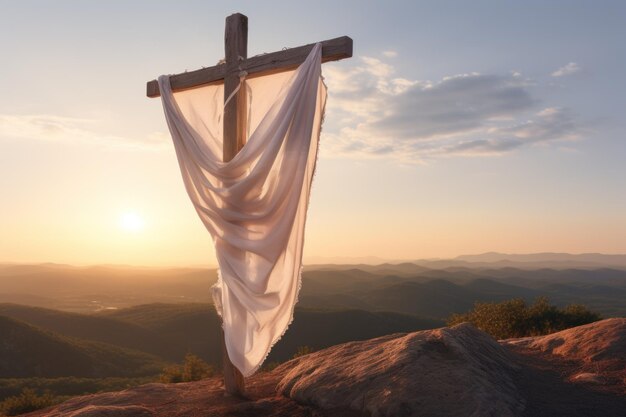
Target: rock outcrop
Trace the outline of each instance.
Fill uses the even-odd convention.
[[[392,335],[366,341],[342,344],[291,361],[276,369],[278,373],[285,373],[277,388],[279,392],[302,403],[311,404],[321,408],[347,407],[370,414],[374,417],[383,416],[411,416],[415,415],[451,417],[513,416],[520,415],[525,403],[514,383],[514,372],[518,369],[507,350],[486,334],[467,323],[451,327],[400,335]]]
[[[503,340],[502,344],[509,347],[523,355],[535,354],[540,355],[546,360],[559,365],[569,381],[577,383],[583,383],[602,386],[606,387],[617,393],[626,394],[626,318],[612,318],[542,336]]]
[[[626,367],[626,318],[611,318],[553,333],[549,335],[506,340],[505,343],[538,350],[574,360],[578,360],[588,363],[601,363],[607,361],[615,362],[622,368]]]
[[[345,409],[325,410],[315,410],[276,393],[276,388],[279,378],[276,374],[261,372],[246,380],[249,399],[243,399],[225,396],[221,378],[215,377],[196,382],[172,384],[152,383],[118,392],[102,393],[73,398],[59,405],[27,414],[30,417],[218,417],[328,417],[359,417],[364,416]]]

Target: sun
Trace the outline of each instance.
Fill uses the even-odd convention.
[[[140,231],[144,228],[145,224],[144,220],[141,216],[134,212],[127,212],[121,215],[120,222],[120,227],[126,231],[135,233]]]

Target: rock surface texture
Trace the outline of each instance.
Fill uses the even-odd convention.
[[[459,417],[500,416],[504,417],[520,415],[526,403],[514,383],[517,367],[508,351],[486,334],[468,324],[462,324],[454,327],[418,332],[400,336],[392,335],[363,342],[346,343],[290,361],[277,369],[279,373],[285,373],[277,388],[279,392],[299,402],[315,405],[320,408],[346,407],[369,413],[374,417],[383,416],[411,416],[415,415]]]
[[[123,391],[78,397],[56,406],[27,415],[34,417],[158,416],[166,417],[235,416],[343,416],[521,416],[532,417],[565,416],[573,417],[592,416],[626,417],[626,319],[609,319],[546,336],[496,341],[468,324],[407,334],[398,334],[365,341],[342,344],[292,360],[269,372],[261,372],[247,380],[248,399],[224,397],[221,382],[218,377],[192,383],[170,384],[150,384]]]
[[[538,358],[550,363],[554,367],[560,369],[562,374],[571,382],[592,385],[596,385],[599,390],[626,396],[626,318],[612,318],[543,336],[512,339],[501,341],[502,345],[524,356]]]
[[[570,375],[570,380],[596,382],[605,381],[605,384],[612,384],[623,389],[626,375],[626,318],[613,318],[543,336],[507,340],[503,343],[513,346],[552,355],[560,359],[578,362],[579,366],[574,374]]]

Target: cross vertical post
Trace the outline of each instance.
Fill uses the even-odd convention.
[[[240,88],[227,104],[226,101],[239,85],[240,79],[241,65],[247,57],[248,18],[238,12],[226,18],[225,37],[225,54],[226,74],[224,78],[224,97],[225,101],[223,135],[223,162],[229,162],[241,149],[245,143],[247,104],[245,88]]]
[[[225,34],[225,59],[226,73],[224,79],[224,96],[225,104],[223,120],[223,161],[227,162],[233,159],[245,144],[246,134],[247,101],[245,88],[240,88],[226,104],[227,99],[239,88],[241,67],[240,63],[247,58],[247,47],[248,21],[246,16],[239,13],[226,17]],[[226,347],[225,336],[222,329],[221,336],[222,341],[223,373],[226,394],[241,397],[245,396],[245,382],[243,376],[230,360]]]

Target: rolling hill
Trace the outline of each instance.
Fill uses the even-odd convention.
[[[152,375],[163,367],[163,361],[151,355],[97,342],[69,338],[58,335],[8,317],[0,316],[0,333],[2,337],[0,345],[0,378],[77,376],[84,377],[130,376]]]
[[[553,268],[558,265],[562,267],[569,268],[577,267],[580,268],[596,268],[603,267],[626,268],[626,255],[618,254],[584,253],[580,254],[558,253],[551,252],[527,254],[508,254],[492,252],[475,255],[460,255],[453,260],[477,263],[522,264],[533,266],[541,265]]]
[[[626,270],[606,268],[535,269],[507,267],[466,267],[471,264],[464,261],[464,265],[437,269],[411,263],[371,265],[326,265],[307,267],[304,272],[299,306],[316,309],[355,309],[371,311],[389,311],[416,315],[443,320],[452,312],[464,312],[477,301],[499,301],[509,298],[523,298],[529,301],[538,296],[546,296],[559,306],[574,303],[584,304],[606,317],[625,316],[626,312]],[[197,269],[158,269],[111,267],[77,268],[57,265],[15,266],[0,265],[0,302],[12,302],[81,313],[120,309],[142,304],[210,303],[210,287],[216,278],[215,270]]]
[[[6,350],[0,350],[0,363],[6,364],[4,368],[0,367],[0,377],[17,376],[139,376],[147,372],[158,373],[166,362],[181,362],[186,353],[193,353],[217,367],[221,367],[221,345],[218,316],[211,304],[153,304],[91,314],[70,313],[41,308],[9,304],[0,305],[0,316],[4,324],[0,332]],[[268,361],[283,361],[291,358],[300,346],[308,346],[314,349],[319,349],[347,341],[360,340],[392,333],[412,331],[437,327],[443,324],[440,320],[422,319],[404,314],[355,310],[342,310],[336,311],[297,309],[294,322],[286,334],[273,349]],[[16,370],[9,367],[11,363],[18,364]]]
[[[284,336],[274,347],[267,361],[283,361],[289,359],[300,346],[308,346],[314,349],[319,349],[347,341],[362,340],[372,337],[393,333],[433,328],[444,324],[441,320],[419,318],[411,315],[385,312],[372,312],[360,310],[319,310],[296,308],[293,322]],[[185,350],[196,354],[211,363],[219,364],[221,356],[220,340],[218,339],[220,322],[212,305],[204,304],[154,304],[133,307],[116,311],[101,312],[97,315],[125,321],[132,324],[139,325],[158,333],[172,341],[178,340]]]
[[[168,341],[158,333],[144,327],[123,321],[113,319],[103,316],[90,315],[67,312],[43,308],[6,303],[0,305],[0,315],[15,319],[63,336],[79,339],[89,340],[145,352],[169,360],[180,360],[180,352],[169,345]]]

